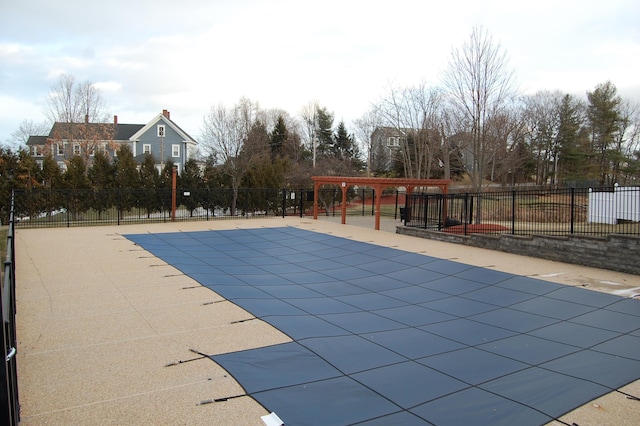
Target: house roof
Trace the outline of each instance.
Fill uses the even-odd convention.
[[[141,124],[117,124],[117,131],[115,140],[119,140],[126,141],[130,140],[131,137],[141,129],[145,126]]]
[[[138,131],[129,138],[131,140],[135,140],[139,138],[146,132],[154,126],[161,121],[168,125],[182,137],[184,141],[189,143],[196,144],[197,142],[170,119],[165,116],[164,113],[160,113],[146,125],[138,130]]]
[[[91,123],[75,123],[55,122],[47,136],[30,136],[27,145],[45,145],[48,139],[58,140],[67,139],[82,139],[112,141],[133,141],[137,139],[145,132],[160,121],[163,121],[175,131],[189,144],[197,144],[197,142],[174,122],[161,113],[159,114],[147,124]]]
[[[48,137],[55,140],[68,139],[108,140],[115,140],[118,125],[111,123],[77,123],[55,122],[50,131]]]
[[[47,141],[48,136],[29,136],[28,140],[26,143],[27,146],[30,146],[45,145]]]

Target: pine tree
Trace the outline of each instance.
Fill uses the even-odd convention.
[[[561,180],[568,181],[583,180],[589,176],[589,167],[590,149],[582,131],[583,117],[583,106],[571,96],[567,94],[562,99],[559,109],[559,121],[556,144],[559,148],[559,173]]]
[[[270,135],[270,145],[271,157],[274,158],[283,154],[283,149],[286,142],[289,136],[284,119],[281,114],[280,116],[279,114],[277,122],[273,130]]]
[[[136,198],[133,191],[140,189],[140,179],[135,160],[132,154],[131,148],[127,145],[122,145],[118,151],[115,163],[116,174],[115,179],[115,187],[121,190],[118,195],[117,205],[120,217],[122,218],[125,211],[129,211],[136,206]]]
[[[92,184],[94,192],[93,193],[92,207],[98,212],[99,218],[103,212],[114,204],[114,194],[110,191],[113,189],[115,173],[114,167],[107,155],[102,150],[95,153],[92,164],[88,171],[88,177]]]
[[[617,89],[611,82],[607,81],[606,83],[597,85],[593,92],[587,92],[588,103],[587,112],[587,117],[591,131],[592,145],[592,149],[596,155],[597,166],[599,170],[600,184],[611,183],[612,171],[615,166],[614,163],[619,162],[622,154],[616,147],[615,142],[621,126],[621,115],[620,108],[622,101],[621,97],[617,93]]]
[[[178,180],[178,186],[180,190],[178,193],[178,203],[185,206],[189,211],[191,216],[193,216],[193,212],[200,204],[199,191],[202,187],[202,180],[199,167],[197,163],[194,159],[190,159],[185,163],[183,171]],[[185,195],[185,191],[189,193],[189,195]]]
[[[160,200],[157,192],[160,187],[160,176],[157,168],[156,167],[156,161],[153,155],[147,152],[139,170],[140,176],[140,181],[141,191],[138,199],[139,205],[145,209],[148,218],[155,212],[160,211],[161,207]]]

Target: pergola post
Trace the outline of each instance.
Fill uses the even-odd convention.
[[[347,197],[347,192],[348,186],[346,182],[342,182],[341,185],[342,194],[341,209],[341,222],[342,224],[346,224],[346,219]]]
[[[318,193],[321,183],[315,180],[314,185],[314,195],[313,212],[313,216],[314,220],[318,220]]]

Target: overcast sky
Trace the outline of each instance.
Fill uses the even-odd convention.
[[[0,11],[0,142],[6,142],[24,119],[44,121],[42,110],[51,87],[62,72],[74,75],[79,83],[88,80],[99,86],[111,112],[123,123],[145,124],[163,109],[171,110],[171,118],[194,138],[199,138],[203,117],[212,105],[233,105],[243,96],[258,102],[262,108],[282,108],[296,117],[303,105],[315,100],[348,124],[365,113],[373,103],[386,93],[388,86],[437,85],[453,49],[467,40],[474,25],[482,25],[505,50],[523,93],[556,89],[581,96],[599,84],[611,79],[622,96],[634,102],[640,102],[640,2],[636,0],[612,0],[460,1],[436,2],[421,0],[323,0],[112,0],[104,3],[87,0],[22,0],[1,2]]]

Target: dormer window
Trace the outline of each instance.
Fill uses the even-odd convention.
[[[164,137],[165,135],[165,125],[158,125],[157,128],[157,136],[160,137]]]

